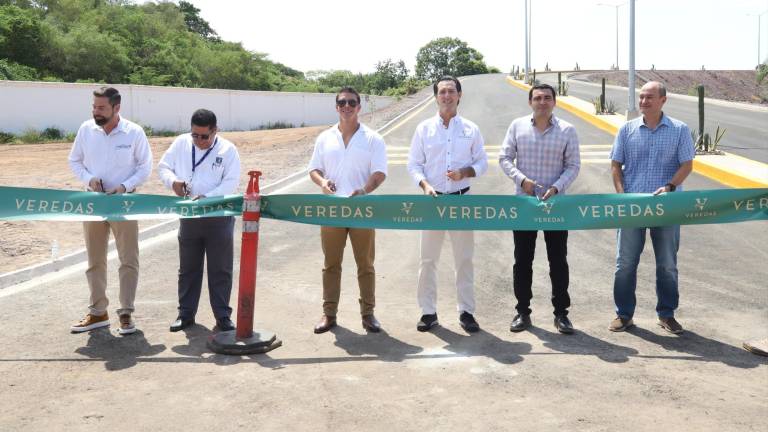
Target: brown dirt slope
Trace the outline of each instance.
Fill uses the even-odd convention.
[[[765,79],[761,85],[757,84],[755,70],[738,70],[732,71],[716,70],[640,70],[636,72],[636,83],[638,88],[649,81],[660,81],[664,83],[670,92],[687,95],[697,96],[697,85],[704,85],[706,97],[736,102],[743,102],[768,105],[768,79]],[[627,87],[628,75],[626,71],[605,71],[570,75],[571,79],[585,80],[591,82],[600,83],[602,78],[606,78],[606,84]]]

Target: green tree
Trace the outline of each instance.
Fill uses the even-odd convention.
[[[189,31],[197,34],[210,41],[218,41],[220,40],[217,34],[210,26],[208,22],[199,15],[200,9],[196,8],[193,4],[183,0],[179,1],[179,10],[183,13],[185,22]]]
[[[433,40],[419,50],[417,54],[416,73],[417,78],[434,81],[445,75],[462,76],[487,73],[488,69],[483,60],[483,55],[473,48],[469,47],[467,43],[455,38],[444,37]]]
[[[400,87],[408,77],[408,71],[403,60],[395,62],[390,59],[386,59],[377,63],[375,72],[372,75],[370,81],[370,86],[372,91],[378,94],[382,94],[387,89]]]
[[[12,6],[0,6],[0,58],[4,58],[13,62],[36,68],[42,66],[43,56],[43,49],[48,43],[47,27],[42,21],[37,11],[30,9],[24,9]]]

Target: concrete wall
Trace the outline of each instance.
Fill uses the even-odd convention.
[[[334,105],[335,94],[223,90],[131,85],[115,85],[122,95],[121,116],[155,130],[187,131],[192,112],[199,108],[209,109],[216,113],[220,129],[225,130],[253,130],[270,123],[282,122],[300,126],[331,124],[338,120]],[[91,118],[92,91],[101,84],[51,83],[0,80],[0,131],[18,134],[28,129],[42,130],[48,127],[55,127],[65,132],[75,132],[83,121]],[[392,102],[392,98],[379,96],[362,97],[362,113],[367,113],[372,106],[379,110]]]

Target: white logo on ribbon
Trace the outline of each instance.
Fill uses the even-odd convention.
[[[545,202],[541,203],[542,207],[542,211],[549,215],[552,209],[554,204],[549,202]]]
[[[134,201],[123,200],[123,209],[125,213],[131,212],[130,211],[131,209],[135,203]]]
[[[414,204],[413,202],[402,202],[402,208],[400,209],[404,214],[409,215],[411,211]]]
[[[706,204],[708,200],[708,198],[696,198],[696,202],[695,206],[697,210],[702,211],[703,211]]]

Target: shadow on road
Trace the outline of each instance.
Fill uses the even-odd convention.
[[[733,367],[744,368],[753,368],[763,365],[768,365],[768,358],[756,356],[740,348],[717,341],[700,335],[692,331],[687,330],[679,336],[673,335],[660,335],[639,327],[632,327],[627,333],[660,346],[668,351],[673,351],[690,355],[683,357],[658,356],[644,355],[637,357],[650,358],[679,359],[710,362],[720,362]]]
[[[132,334],[124,336],[115,336],[107,327],[89,332],[87,345],[76,349],[75,353],[97,360],[104,360],[106,370],[115,371],[125,369],[135,366],[139,362],[139,358],[154,356],[166,350],[166,346],[162,344],[152,345],[146,339],[143,332],[139,330]]]
[[[555,351],[567,354],[595,356],[601,360],[612,363],[620,363],[627,362],[630,356],[639,354],[636,349],[626,347],[601,340],[577,329],[573,335],[565,335],[548,331],[538,327],[531,327],[528,331],[542,341],[544,346]]]
[[[471,335],[463,335],[452,331],[441,326],[437,326],[430,332],[447,343],[443,348],[464,357],[470,357],[481,356],[491,358],[496,361],[503,364],[514,364],[523,360],[522,355],[531,352],[531,344],[520,342],[512,342],[501,339],[494,335],[483,330]]]

